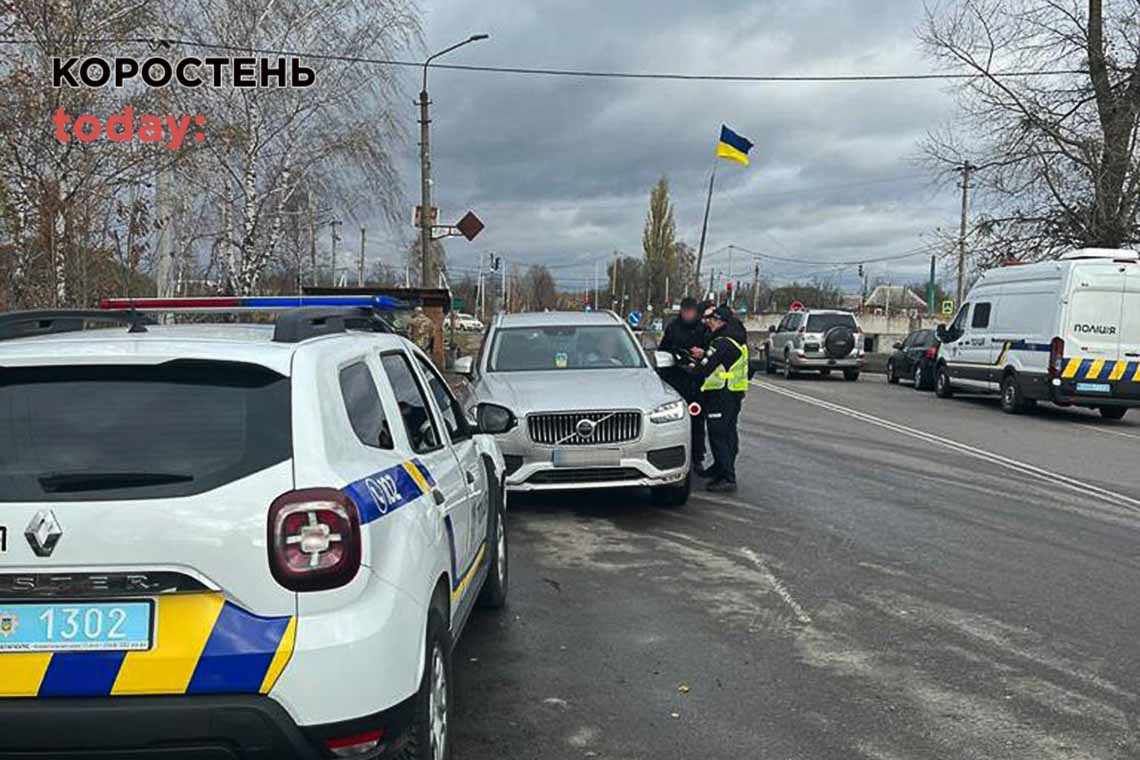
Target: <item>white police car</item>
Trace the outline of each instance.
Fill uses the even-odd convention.
[[[368,308],[287,310],[271,325],[151,325],[137,312],[46,312],[0,315],[0,757],[269,759],[326,757],[446,759],[452,648],[477,600],[494,608],[504,603],[508,583],[502,460],[492,436],[515,424],[510,412],[484,405],[478,425],[467,421],[442,378],[422,353],[399,336],[368,331],[379,323]],[[195,309],[275,308],[298,299],[214,299],[174,304]],[[133,304],[158,309],[169,304],[153,301]],[[110,319],[105,329],[82,329]]]

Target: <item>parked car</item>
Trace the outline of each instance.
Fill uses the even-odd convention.
[[[507,490],[534,491],[642,486],[650,488],[657,502],[668,505],[683,505],[689,497],[691,423],[686,403],[654,370],[673,365],[672,355],[644,350],[626,324],[612,312],[556,312],[496,315],[477,359],[466,357],[457,361],[456,370],[469,376],[466,405],[490,403],[510,409],[522,423],[516,428],[497,437],[507,466]]]
[[[936,394],[947,399],[959,391],[974,393],[1000,393],[1002,410],[1014,414],[1029,410],[1039,402],[1096,409],[1107,419],[1121,419],[1129,408],[1140,407],[1140,254],[1127,250],[1085,249],[1073,251],[1054,261],[1005,267],[985,272],[969,294],[952,325],[937,330],[942,347],[937,367]]]
[[[808,310],[788,313],[778,325],[769,328],[769,334],[763,347],[765,367],[767,374],[775,374],[781,369],[787,379],[801,372],[812,371],[827,376],[833,370],[840,370],[848,381],[856,381],[865,362],[862,332],[852,312],[833,310]]]
[[[364,312],[327,307],[283,312],[274,324],[147,325],[135,310],[161,307],[150,299],[134,299],[124,312],[32,312],[0,315],[0,447],[0,723],[0,757],[208,757],[316,760],[333,757],[441,759],[451,745],[452,649],[475,605],[502,606],[508,583],[503,463],[492,435],[514,423],[506,409],[483,406],[479,426],[470,423],[425,354]]]
[[[472,315],[460,312],[453,312],[450,317],[453,321],[456,330],[467,332],[482,332],[485,328],[484,323]]]
[[[887,383],[896,384],[905,378],[912,382],[916,391],[933,390],[940,344],[933,329],[923,329],[912,332],[902,341],[893,344],[894,351],[887,361]]]

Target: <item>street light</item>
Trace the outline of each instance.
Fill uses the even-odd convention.
[[[465,45],[489,38],[488,34],[476,34],[463,41],[435,53],[427,58],[423,65],[423,82],[419,100],[421,133],[421,210],[420,221],[422,273],[421,287],[428,288],[433,279],[433,268],[431,258],[432,228],[433,222],[431,211],[431,179],[429,119],[429,103],[427,89],[428,68],[432,61]]]

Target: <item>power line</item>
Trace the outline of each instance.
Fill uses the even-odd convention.
[[[913,73],[809,75],[803,74],[778,75],[760,74],[698,74],[528,67],[433,63],[432,68],[470,72],[582,78],[713,82],[831,83],[967,80],[989,76],[995,78],[1022,78],[1085,75],[1087,71],[1079,69],[1053,69],[1038,71],[1021,71],[977,73],[923,72]],[[121,39],[94,38],[65,41],[72,45],[143,44],[153,47],[177,45],[205,49],[263,55],[288,56],[316,60],[400,67],[423,68],[424,62],[326,53],[317,53],[281,48],[249,47],[197,40],[162,38],[125,38]],[[0,39],[0,44],[53,44],[52,40],[16,39]]]

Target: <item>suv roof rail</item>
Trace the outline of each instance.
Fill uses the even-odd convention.
[[[350,330],[359,330],[380,333],[394,333],[392,326],[371,308],[364,307],[350,308],[301,308],[282,313],[276,318],[274,326],[273,343],[296,343],[313,338],[329,335],[344,333]]]
[[[36,310],[18,311],[0,314],[0,340],[82,331],[91,323],[98,323],[130,326],[128,332],[135,333],[146,332],[146,326],[155,324],[153,320],[136,310],[107,311],[70,309],[59,309],[55,310]]]

